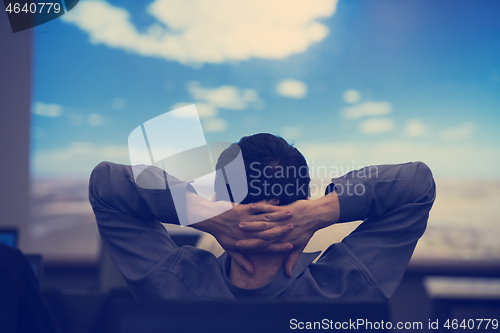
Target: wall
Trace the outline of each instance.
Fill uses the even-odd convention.
[[[29,30],[13,34],[9,24],[7,14],[1,4],[0,6],[0,138],[0,227],[15,226],[20,230],[20,246],[23,247],[23,229],[29,219],[29,163],[31,86],[32,64],[32,31]]]

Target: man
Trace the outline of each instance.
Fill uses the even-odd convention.
[[[228,202],[209,202],[200,198],[187,186],[186,203],[188,214],[202,215],[208,210],[214,217],[192,225],[192,227],[211,233],[227,251],[218,259],[207,251],[187,246],[177,248],[160,222],[178,224],[171,195],[168,190],[140,188],[135,181],[130,167],[103,162],[93,171],[90,182],[90,197],[104,245],[137,298],[181,299],[185,300],[290,299],[384,300],[391,297],[400,282],[418,240],[424,232],[429,213],[435,197],[435,185],[429,168],[422,163],[368,167],[333,180],[323,198],[309,202],[301,184],[309,184],[308,175],[278,173],[280,169],[305,166],[305,160],[301,154],[282,139],[269,134],[259,134],[244,138],[237,144],[245,162],[249,192],[243,203],[226,212]],[[341,242],[330,246],[317,262],[313,263],[319,253],[301,253],[308,241],[316,231],[332,224],[362,220],[362,224]],[[145,177],[152,179],[163,177],[163,172],[155,168],[147,168]],[[264,192],[274,184],[280,184],[282,192]],[[288,206],[275,206],[259,203],[263,199],[275,203]],[[219,178],[215,183],[216,197],[222,181]],[[225,165],[224,157],[222,153],[218,165]],[[288,257],[279,251],[291,251]],[[168,184],[173,184],[173,178],[168,178]],[[245,256],[244,251],[254,250]],[[264,250],[273,253],[263,255]]]

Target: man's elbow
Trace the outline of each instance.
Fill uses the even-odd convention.
[[[92,206],[94,206],[95,202],[102,194],[103,189],[103,185],[108,184],[109,180],[110,168],[110,162],[101,162],[94,168],[91,174],[89,182],[89,200]]]
[[[415,199],[416,197],[418,201],[434,201],[435,197],[436,188],[432,172],[426,164],[422,162],[417,162],[415,174],[413,190]]]

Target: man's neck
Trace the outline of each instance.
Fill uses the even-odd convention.
[[[279,271],[283,264],[286,258],[286,254],[278,253],[280,254],[259,254],[247,255],[248,260],[253,264],[255,271],[251,276],[245,269],[240,266],[233,260],[231,260],[230,274],[229,279],[237,286],[244,289],[256,289],[268,284]]]

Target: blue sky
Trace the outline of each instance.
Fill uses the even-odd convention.
[[[32,155],[33,176],[87,176],[100,160],[127,162],[127,138],[131,131],[142,123],[185,103],[197,103],[207,141],[236,141],[242,136],[260,132],[275,133],[294,143],[314,165],[361,166],[376,163],[396,163],[423,159],[439,178],[499,178],[500,146],[500,1],[391,1],[323,0],[314,2],[288,1],[240,1],[229,7],[224,0],[213,0],[208,8],[204,1],[158,0],[146,2],[125,1],[81,1],[69,14],[36,28],[35,36]]]

